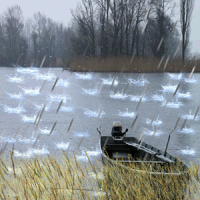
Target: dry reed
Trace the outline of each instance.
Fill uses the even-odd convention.
[[[195,72],[200,72],[200,68],[199,61],[195,61],[191,60],[189,61],[185,61],[184,65],[181,60],[174,59],[170,59],[169,61],[164,60],[164,62],[160,64],[160,60],[153,58],[143,58],[135,57],[132,62],[130,62],[131,58],[132,57],[120,56],[118,57],[108,57],[104,58],[96,57],[88,57],[74,58],[70,60],[70,64],[69,67],[70,71],[89,72],[121,72],[122,68],[124,72],[148,73],[163,72],[191,72],[195,64],[196,66]],[[167,65],[165,65],[166,63],[167,61]]]
[[[150,199],[182,199],[183,197],[186,199],[199,199],[198,194],[200,177],[199,176],[199,164],[193,164],[190,168],[190,178],[188,182],[188,176],[183,176],[177,177],[169,175],[168,176],[162,175],[157,176],[146,174],[147,171],[167,170],[155,165],[135,164],[128,163],[126,168],[123,168],[118,165],[108,164],[103,166],[99,163],[93,164],[86,153],[88,160],[87,164],[80,163],[77,159],[75,153],[72,157],[68,156],[63,150],[63,155],[59,160],[50,155],[30,160],[22,159],[17,161],[13,159],[12,152],[10,161],[6,161],[4,158],[0,158],[0,172],[1,176],[0,189],[0,198],[3,199],[97,199]],[[177,170],[169,165],[168,168],[168,172]],[[132,168],[140,170],[143,170],[143,173],[131,170]]]

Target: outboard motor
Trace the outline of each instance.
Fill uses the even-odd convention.
[[[122,126],[121,122],[117,121],[112,123],[114,124],[113,125],[112,129],[111,134],[114,140],[123,140],[124,136],[125,138],[126,133],[128,130],[127,128],[126,130],[123,134],[122,130]]]

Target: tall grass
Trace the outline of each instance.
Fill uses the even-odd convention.
[[[127,72],[140,72],[144,73],[159,72],[191,72],[192,68],[196,65],[196,72],[200,72],[200,64],[199,66],[200,61],[186,61],[184,65],[181,60],[176,60],[174,59],[169,61],[165,68],[166,59],[165,58],[159,68],[158,67],[160,60],[153,58],[141,58],[137,57],[133,59],[130,58],[132,57],[125,56],[121,56],[119,57],[108,57],[104,58],[98,57],[86,57],[70,59],[69,65],[68,66],[70,70],[71,71],[90,72],[88,71],[97,72],[122,72],[120,71]]]
[[[198,193],[199,187],[199,167],[198,163],[191,166],[190,169],[190,179],[184,176],[180,177],[166,176],[150,176],[145,173],[135,173],[129,168],[125,170],[117,165],[114,166],[108,163],[105,167],[98,163],[93,164],[87,155],[88,159],[87,164],[80,163],[77,159],[75,155],[69,157],[64,151],[63,154],[59,159],[59,160],[52,156],[46,156],[29,160],[23,159],[14,161],[12,155],[7,162],[4,158],[0,158],[0,198],[3,199],[63,199],[114,199],[112,200],[121,199],[148,199],[165,199],[169,200],[176,199],[189,199],[199,199]],[[141,168],[148,170],[146,165]]]

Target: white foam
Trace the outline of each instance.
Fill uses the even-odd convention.
[[[193,120],[194,119],[194,115],[189,114],[187,115],[182,115],[181,118],[186,119],[187,118],[189,120]],[[195,120],[198,120],[199,118],[200,117],[196,116]]]
[[[123,93],[117,92],[115,95],[114,92],[111,92],[110,95],[111,98],[118,99],[126,99],[128,97],[125,93],[123,96]]]
[[[126,108],[126,112],[121,112],[120,110],[118,115],[122,117],[127,117],[134,118],[136,116],[135,112],[128,112],[128,108]]]
[[[1,140],[0,138],[0,141],[10,143],[15,143],[16,141],[16,139],[14,138],[7,137],[3,136],[5,137],[0,136]]]
[[[152,126],[158,126],[162,124],[163,123],[159,118],[158,116],[157,119],[153,121]],[[150,125],[152,121],[152,119],[148,119],[147,117],[146,121],[147,122],[145,123]]]
[[[42,149],[38,149],[37,147],[37,149],[33,148],[31,148],[27,151],[23,153],[20,152],[16,150],[14,150],[14,156],[17,157],[22,157],[29,158],[35,155],[42,155],[51,153],[46,149],[48,148],[44,147]]]
[[[84,114],[88,116],[89,117],[98,117],[98,116],[100,112],[100,110],[98,111],[92,111],[88,109],[85,109]],[[107,114],[103,111],[102,110],[100,117],[101,119],[103,116],[103,115]]]
[[[93,192],[93,195],[97,197],[102,197],[106,195],[106,192]]]
[[[97,174],[93,172],[90,172],[88,173],[90,177],[92,177],[96,179],[97,177],[99,180],[103,180],[104,179],[104,175],[101,173],[97,173]]]
[[[106,85],[112,85],[112,83],[114,79],[115,78],[110,78],[104,79],[106,78],[101,78],[101,79],[104,83]],[[116,78],[113,84],[114,86],[118,85],[118,80],[117,82]]]
[[[191,98],[191,96],[190,92],[185,93],[181,93],[177,92],[176,95],[178,98]]]
[[[143,75],[142,78],[138,78],[138,80],[137,80],[130,78],[128,80],[129,84],[132,84],[130,85],[134,84],[139,86],[143,86],[147,84],[148,83],[150,82],[145,78],[144,77]]]
[[[43,108],[44,104],[38,105],[34,103],[33,103],[35,106],[37,110],[41,110]],[[51,110],[50,109],[52,102],[48,103],[45,107],[45,111]]]
[[[34,117],[29,117],[24,115],[23,114],[22,119],[24,122],[29,122],[33,123],[35,121],[36,117],[36,115],[32,116]]]
[[[153,136],[159,136],[164,134],[161,130],[157,130],[156,133],[154,129],[153,131],[151,130],[146,129],[144,133],[145,134],[151,136],[155,135]]]
[[[155,101],[157,101],[162,102],[166,100],[164,98],[163,95],[160,95],[156,94],[152,96],[152,99]]]
[[[184,149],[180,151],[182,152],[182,153],[187,155],[191,155],[194,156],[195,154],[195,150],[193,149]]]
[[[21,67],[17,67],[19,68],[16,68],[17,72],[22,73],[34,73],[38,72],[38,69],[33,67],[25,68]]]
[[[75,137],[89,137],[90,136],[88,132],[73,132]]]
[[[35,77],[37,80],[48,80],[49,81],[55,78],[55,75],[53,73],[49,72],[43,74],[37,73]]]
[[[61,106],[60,111],[67,112],[73,112],[74,110],[74,108],[72,107],[67,107]]]
[[[23,112],[27,112],[26,111],[23,107],[24,106],[18,105],[18,107],[13,108],[6,105],[4,107],[4,111],[10,113],[14,113],[18,114]]]
[[[50,95],[50,99],[51,101],[60,102],[63,98],[63,102],[66,103],[66,100],[70,100],[71,98],[69,96],[65,95]]]
[[[6,91],[7,96],[8,94],[10,98],[17,99],[22,99],[23,97],[24,96],[20,93],[16,94],[15,92],[14,94],[8,93]]]
[[[40,133],[43,134],[50,134],[51,129],[47,129],[47,127],[44,129],[40,129]]]
[[[76,77],[76,78],[86,80],[91,80],[92,78],[92,73],[84,73],[86,74],[82,73],[75,73]]]
[[[66,87],[66,89],[69,85],[69,81],[61,79],[59,79],[56,85],[59,86]]]
[[[89,158],[92,159],[91,157],[93,156],[97,157],[96,156],[101,154],[101,151],[99,150],[95,150],[97,151],[86,151],[87,153],[88,154],[86,155],[84,150],[83,152],[82,150],[82,155],[78,156],[80,155],[76,155],[77,160],[85,161],[89,161],[88,160],[87,156],[88,155]]]
[[[176,80],[180,80],[181,79],[183,74],[181,73],[177,74],[173,73],[168,73],[168,74],[172,79]]]
[[[98,89],[86,89],[82,88],[83,92],[83,94],[94,95],[96,95],[98,93]]]
[[[62,143],[55,143],[57,148],[60,149],[67,150],[69,146],[69,143],[65,143],[61,142]]]
[[[166,106],[166,107],[175,108],[179,108],[184,105],[180,102],[168,102]],[[163,102],[162,106],[165,106],[166,102]]]
[[[179,131],[181,133],[190,134],[194,133],[194,130],[191,128],[184,127],[183,129]]]
[[[28,139],[23,137],[20,135],[17,137],[19,142],[21,142],[29,144],[30,142],[33,143],[36,141],[36,138],[32,136],[32,137]]]
[[[136,95],[130,95],[129,98],[130,96],[130,100],[135,102],[139,102],[139,101],[141,97],[142,96]],[[146,99],[143,95],[142,101],[141,99],[142,102],[146,101]]]
[[[22,88],[22,89],[26,95],[36,95],[40,94],[40,88],[36,87],[35,89],[30,89]]]
[[[191,79],[185,78],[184,81],[188,83],[197,83],[198,81],[197,80],[193,78]]]
[[[8,80],[9,82],[20,83],[23,81],[23,77],[17,77],[15,74],[15,77],[11,77],[7,75],[9,78]]]
[[[177,87],[177,85],[175,86],[170,85],[168,86],[163,86],[161,85],[163,89],[163,92],[175,92],[175,91]]]

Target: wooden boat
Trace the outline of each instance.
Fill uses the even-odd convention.
[[[102,160],[104,164],[109,164],[122,167],[123,169],[127,168],[128,171],[131,168],[132,171],[140,173],[145,173],[153,175],[174,175],[172,176],[188,175],[188,167],[182,162],[181,162],[176,158],[166,152],[164,152],[150,145],[140,141],[134,137],[125,137],[126,133],[128,129],[123,134],[121,131],[120,125],[118,126],[113,126],[112,133],[111,131],[112,136],[101,136],[101,130],[97,129],[100,135],[100,145],[102,152]],[[146,170],[143,166],[147,166]],[[169,138],[167,145],[168,147]]]

